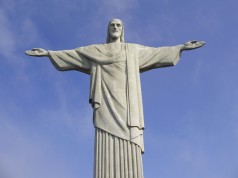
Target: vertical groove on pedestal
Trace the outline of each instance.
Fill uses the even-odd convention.
[[[139,146],[127,140],[122,139],[112,135],[100,129],[96,128],[95,143],[95,147],[94,178],[143,178],[141,150]]]

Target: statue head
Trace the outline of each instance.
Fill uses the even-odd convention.
[[[124,26],[122,20],[118,19],[113,19],[109,21],[108,25],[107,34],[107,38],[106,43],[111,43],[117,41],[119,39],[123,44],[124,40]]]

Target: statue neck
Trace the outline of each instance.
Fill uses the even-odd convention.
[[[111,38],[110,39],[110,43],[121,43],[120,38],[115,38],[117,39]]]

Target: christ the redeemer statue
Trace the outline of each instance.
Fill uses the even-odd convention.
[[[203,46],[206,42],[198,41],[191,41],[181,45],[156,48],[144,46],[136,44],[124,43],[124,27],[121,19],[114,19],[109,22],[108,26],[107,39],[106,44],[100,44],[77,48],[72,50],[49,51],[39,48],[34,48],[26,52],[27,55],[39,57],[48,57],[56,68],[61,71],[76,70],[87,74],[91,76],[90,96],[89,101],[94,109],[93,120],[95,131],[95,146],[94,169],[94,178],[143,178],[142,155],[144,151],[143,136],[144,124],[140,78],[140,73],[156,68],[172,66],[176,65],[183,50],[191,50]]]

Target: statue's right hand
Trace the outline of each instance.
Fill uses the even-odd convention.
[[[39,57],[48,56],[48,51],[45,50],[41,48],[32,48],[34,49],[25,51],[25,53],[26,55]]]

